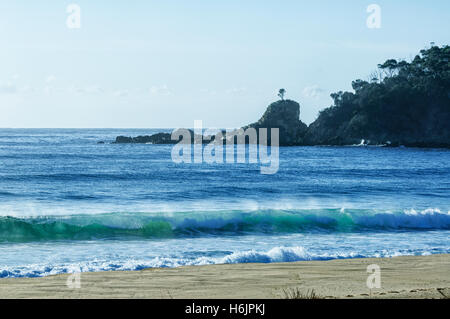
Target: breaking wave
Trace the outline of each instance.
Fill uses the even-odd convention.
[[[287,233],[298,233],[315,231],[332,232],[376,231],[391,230],[450,230],[450,212],[445,213],[437,209],[429,209],[421,211],[409,210],[393,212],[379,212],[371,210],[318,209],[316,210],[267,210],[246,212],[242,211],[188,212],[164,213],[117,213],[90,215],[53,216],[20,218],[12,217],[0,217],[0,242],[23,242],[65,240],[81,240],[125,238],[167,238],[210,235],[218,234],[235,235],[254,233],[268,234]]]
[[[172,268],[184,266],[197,266],[217,264],[260,263],[275,263],[304,261],[360,258],[380,258],[413,255],[430,255],[429,251],[411,251],[407,250],[374,252],[370,253],[353,252],[327,253],[313,253],[301,246],[290,247],[279,246],[266,251],[261,251],[251,250],[234,252],[223,257],[202,257],[194,258],[172,257],[158,257],[147,259],[105,260],[99,260],[83,262],[78,262],[74,264],[35,264],[11,267],[3,267],[0,271],[0,278],[29,277],[42,277],[65,273],[88,272],[113,271],[133,271],[151,268]],[[450,253],[450,249],[447,249],[438,253]]]

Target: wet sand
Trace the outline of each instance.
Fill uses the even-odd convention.
[[[325,261],[312,261],[289,263],[257,264],[233,264],[183,267],[172,269],[150,269],[139,271],[83,273],[80,276],[80,288],[67,287],[68,274],[37,278],[14,278],[0,279],[0,298],[150,298],[154,299],[183,298],[193,299],[204,298],[256,298],[260,299],[275,298],[286,298],[286,291],[292,292],[297,291],[302,295],[306,295],[313,290],[319,298],[450,298],[450,255],[434,255],[428,256],[337,260]],[[381,270],[381,288],[369,290],[366,284],[367,276],[367,265],[378,264]]]

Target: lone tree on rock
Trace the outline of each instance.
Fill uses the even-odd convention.
[[[286,92],[287,91],[283,88],[279,90],[278,96],[280,97],[283,102],[284,100],[284,96]]]

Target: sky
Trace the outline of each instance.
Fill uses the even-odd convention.
[[[0,128],[160,128],[193,127],[194,120],[202,120],[204,127],[233,128],[257,121],[270,103],[277,100],[277,89],[286,88],[288,98],[298,101],[301,106],[300,119],[308,124],[316,118],[319,111],[332,104],[329,94],[342,90],[351,90],[351,81],[360,78],[366,80],[377,65],[389,58],[410,59],[433,42],[439,45],[450,44],[450,0],[333,1],[243,0],[163,0],[159,1],[53,0],[1,0],[0,5]],[[366,12],[371,3],[380,7],[380,28],[369,28],[366,21],[374,12]],[[69,28],[67,21],[73,15],[66,10],[70,4],[77,4],[80,10],[80,28]]]

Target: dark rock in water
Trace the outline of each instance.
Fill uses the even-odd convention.
[[[157,134],[141,136],[134,137],[118,136],[113,144],[176,144],[181,141],[181,137],[175,140],[171,140],[172,134],[168,133],[157,133]],[[182,129],[182,131],[189,131],[191,138],[191,143],[194,143],[194,138],[201,139],[201,136],[197,135],[191,130]],[[214,135],[208,140],[204,140],[203,143],[208,143],[214,139]],[[188,140],[183,142],[189,142]]]
[[[244,129],[251,128],[259,129],[262,128],[267,128],[269,137],[269,144],[270,142],[270,128],[279,128],[279,146],[292,146],[301,144],[303,137],[307,130],[307,125],[300,120],[300,104],[291,100],[280,100],[269,105],[265,112],[259,121],[244,127]]]
[[[98,141],[97,144],[105,144],[105,142],[103,141]]]
[[[264,114],[258,122],[243,127],[243,132],[249,128],[255,128],[258,134],[260,128],[266,128],[268,136],[268,143],[271,144],[271,138],[270,133],[272,128],[279,128],[279,146],[287,146],[298,145],[302,143],[302,139],[307,129],[307,125],[299,120],[300,112],[300,106],[297,102],[290,100],[281,100],[270,104]],[[172,140],[170,133],[159,133],[149,136],[142,136],[134,137],[118,136],[114,144],[176,144],[180,140]],[[202,139],[205,144],[215,140],[215,136],[206,136]],[[192,138],[191,143],[196,137],[199,141],[199,136],[195,135],[193,131],[189,130]],[[239,135],[242,131],[237,130],[229,133],[231,135]],[[224,143],[231,142],[231,137]],[[239,144],[239,138],[235,141]],[[224,137],[226,132],[222,132]]]
[[[120,144],[133,143],[133,138],[131,137],[120,136],[116,137],[116,138],[115,142],[112,143],[116,144]]]
[[[114,144],[175,144],[179,141],[175,141],[171,140],[171,134],[167,133],[158,133],[153,135],[149,136],[125,137],[127,136],[118,136],[115,141]]]

